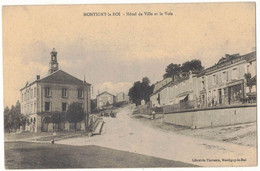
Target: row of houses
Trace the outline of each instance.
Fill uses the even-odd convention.
[[[215,65],[208,68],[200,72],[195,72],[183,73],[180,77],[168,78],[162,80],[156,83],[152,94],[150,97],[150,104],[152,108],[156,107],[169,106],[172,110],[176,109],[199,108],[214,106],[229,105],[234,105],[243,103],[247,99],[256,99],[256,85],[248,86],[247,84],[247,80],[244,75],[250,73],[252,79],[256,79],[256,51],[243,55],[236,54],[232,55],[226,55],[219,60]]]

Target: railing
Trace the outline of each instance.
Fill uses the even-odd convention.
[[[162,107],[163,109],[163,113],[166,113],[174,111],[180,111],[190,109],[197,108],[196,101],[194,100],[192,101],[188,101],[177,104],[170,105]]]

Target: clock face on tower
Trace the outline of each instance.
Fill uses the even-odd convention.
[[[53,64],[53,67],[57,67],[57,64]]]

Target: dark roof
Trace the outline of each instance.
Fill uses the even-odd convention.
[[[79,85],[92,85],[75,77],[67,73],[62,70],[57,70],[59,71],[56,71],[49,75],[41,79],[33,81],[32,83],[28,84],[26,84],[26,86],[19,90],[22,90],[27,87],[35,83],[35,82],[52,83],[68,84]]]
[[[79,85],[83,85],[85,84],[90,85],[90,84],[83,81],[67,73],[62,70],[59,70],[39,80],[39,82],[56,83],[73,84]]]
[[[156,91],[151,94],[150,97],[159,92],[170,85],[171,83],[172,85],[173,81],[171,81],[169,82],[160,88]]]
[[[248,61],[252,61],[256,60],[256,51],[255,51],[253,52],[252,52],[248,54],[243,55],[246,60]]]
[[[226,54],[225,57],[222,57],[217,64],[214,65],[206,69],[205,68],[205,72],[211,71],[210,72],[217,69],[222,68],[230,64],[238,62],[243,60],[250,61],[256,60],[256,51],[243,55],[236,54],[230,55]]]
[[[116,96],[112,94],[107,92],[108,91],[105,91],[97,95],[97,97],[101,95],[106,93],[110,95],[115,97]]]

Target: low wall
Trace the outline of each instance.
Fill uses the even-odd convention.
[[[221,126],[239,124],[243,123],[256,122],[256,118],[257,114],[256,106],[252,106],[246,106],[228,107],[224,108],[208,109],[194,110],[175,113],[169,113],[164,115],[164,122],[176,125],[187,126],[193,128],[199,128],[210,127]]]

